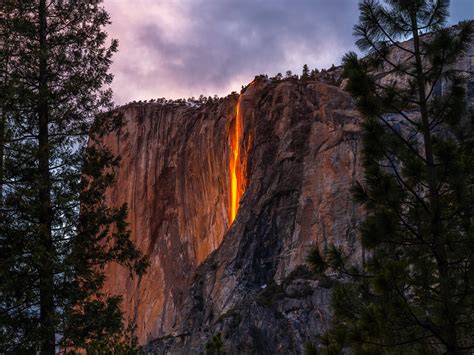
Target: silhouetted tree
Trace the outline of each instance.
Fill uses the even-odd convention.
[[[88,348],[96,342],[120,338],[124,331],[119,307],[120,298],[103,294],[104,266],[112,261],[130,267],[131,272],[142,273],[147,265],[141,254],[131,243],[126,222],[126,206],[110,207],[105,200],[105,192],[112,183],[119,160],[100,143],[103,136],[122,126],[120,114],[101,114],[112,108],[111,92],[107,87],[113,76],[108,72],[112,55],[117,49],[117,41],[106,46],[106,34],[102,28],[109,23],[109,17],[99,1],[4,0],[0,3],[2,40],[2,104],[2,121],[4,129],[1,133],[3,203],[0,212],[0,346],[2,352],[54,354],[60,339],[62,347]]]
[[[319,73],[319,71],[316,67],[315,69],[311,70],[310,76],[312,79],[316,79]]]
[[[303,66],[301,79],[304,80],[308,80],[310,76],[309,75],[310,72],[307,64],[304,64]]]
[[[366,208],[367,216],[360,228],[361,242],[368,255],[364,263],[352,264],[343,250],[334,246],[329,250],[312,252],[313,263],[321,269],[330,268],[345,276],[345,282],[336,287],[333,293],[334,326],[325,338],[326,352],[339,353],[347,345],[356,353],[410,352],[460,354],[474,350],[474,230],[473,226],[474,194],[474,141],[473,122],[467,111],[464,77],[453,64],[464,55],[473,35],[473,22],[464,22],[454,29],[444,29],[450,4],[447,0],[387,1],[365,0],[360,2],[360,23],[354,28],[358,47],[369,55],[359,60],[354,52],[344,57],[344,76],[348,79],[347,90],[351,93],[364,117],[362,154],[365,177],[354,189],[354,197]],[[443,95],[432,95],[440,81],[446,89]],[[398,42],[410,36],[413,40],[408,46]]]

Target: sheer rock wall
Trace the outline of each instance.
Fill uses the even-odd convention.
[[[193,107],[153,104],[132,104],[122,109],[128,124],[117,134],[109,137],[105,143],[122,156],[116,187],[109,195],[111,204],[129,203],[132,240],[150,257],[151,268],[141,279],[129,279],[128,272],[115,265],[109,267],[106,291],[124,295],[124,307],[128,319],[136,323],[139,340],[143,343],[159,338],[167,340],[151,342],[150,348],[157,352],[191,353],[202,351],[207,339],[217,331],[229,334],[236,325],[241,331],[229,343],[231,349],[250,349],[270,335],[276,346],[283,341],[289,350],[289,341],[308,340],[327,320],[328,289],[323,288],[309,295],[309,284],[315,286],[319,281],[296,279],[300,284],[288,284],[277,304],[282,309],[275,314],[273,302],[249,302],[256,295],[282,282],[304,259],[309,247],[318,243],[322,248],[333,241],[355,251],[357,221],[361,212],[352,202],[349,190],[360,173],[358,154],[359,120],[347,93],[335,86],[315,81],[301,81],[294,79],[275,82],[260,78],[250,84],[241,95],[242,130],[241,149],[241,165],[247,184],[235,222],[229,227],[230,179],[229,175],[230,135],[235,121],[236,95],[197,108]],[[323,323],[309,331],[306,323],[324,319]],[[284,325],[294,323],[294,333],[289,333]],[[228,312],[242,321],[240,326]],[[262,319],[258,321],[249,319],[257,315]],[[251,327],[260,328],[262,334]]]
[[[362,178],[360,155],[360,119],[349,96],[340,86],[341,68],[332,68],[316,81],[304,81],[293,78],[278,81],[258,77],[242,91],[240,98],[242,119],[239,170],[246,185],[235,221],[230,225],[230,150],[238,96],[234,95],[196,107],[166,104],[131,104],[122,108],[127,124],[120,132],[107,138],[105,143],[122,156],[117,183],[108,196],[112,205],[128,203],[130,210],[129,220],[134,242],[150,257],[151,268],[141,279],[130,279],[127,271],[115,265],[108,266],[106,292],[123,295],[126,318],[137,325],[137,336],[151,354],[199,354],[205,352],[206,343],[215,335],[220,334],[227,352],[233,354],[279,354],[302,353],[304,342],[317,340],[329,324],[330,280],[317,278],[301,267],[310,246],[318,245],[323,252],[330,242],[342,246],[357,259],[363,259],[363,251],[357,243],[357,226],[364,212],[352,201],[350,190],[355,181]],[[455,66],[466,76],[468,100],[472,107],[474,103],[474,43]],[[444,94],[448,88],[442,83],[438,91]],[[382,81],[391,79],[382,73]]]

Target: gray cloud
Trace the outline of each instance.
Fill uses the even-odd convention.
[[[274,74],[288,70],[299,72],[303,64],[320,68],[339,63],[343,54],[354,47],[351,29],[358,19],[357,0],[238,0],[136,0],[132,3],[124,0],[106,0],[105,4],[111,13],[113,24],[108,32],[120,41],[120,51],[116,56],[112,69],[116,76],[113,86],[117,103],[123,103],[130,100],[163,97],[171,98],[214,94],[225,95],[252,80],[255,75],[262,73]],[[457,12],[454,17],[461,18],[472,5],[472,0],[453,0],[453,8]]]

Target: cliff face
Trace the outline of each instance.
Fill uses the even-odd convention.
[[[143,342],[173,329],[177,321],[177,308],[189,287],[191,276],[198,265],[215,249],[219,246],[229,226],[229,153],[229,131],[233,119],[236,99],[232,98],[226,104],[209,105],[202,109],[183,106],[161,105],[156,104],[128,106],[122,109],[128,124],[116,135],[109,136],[105,143],[122,157],[115,187],[108,195],[111,205],[129,204],[129,220],[133,241],[149,258],[151,264],[147,274],[141,278],[130,279],[127,271],[117,265],[109,265],[106,272],[108,276],[105,290],[113,294],[121,294],[124,298],[123,304],[127,319],[136,323],[139,340]]]
[[[228,350],[249,352],[264,345],[268,351],[298,351],[304,342],[314,338],[327,324],[329,292],[301,268],[287,277],[304,259],[310,246],[318,243],[322,248],[333,241],[355,251],[357,221],[361,213],[351,200],[349,189],[360,174],[358,154],[359,121],[348,94],[335,86],[313,81],[287,80],[273,83],[262,78],[255,81],[241,94],[199,107],[153,104],[133,104],[122,108],[128,124],[116,135],[108,137],[106,143],[122,157],[116,187],[108,196],[112,204],[129,203],[132,238],[151,259],[150,270],[140,279],[129,280],[128,272],[115,265],[109,267],[106,291],[123,295],[126,318],[136,323],[140,343],[150,342],[149,349],[159,352],[192,353],[202,351],[213,333],[221,332]],[[238,174],[239,188],[243,192],[236,218],[231,226],[233,148],[236,134],[237,106],[240,112]]]
[[[127,320],[136,324],[139,340],[150,353],[195,354],[203,353],[208,342],[219,333],[228,353],[271,354],[301,353],[305,342],[316,341],[328,326],[331,279],[318,278],[302,266],[310,246],[317,245],[322,252],[331,242],[341,246],[359,260],[363,258],[363,251],[357,244],[356,233],[363,211],[351,201],[350,188],[362,175],[360,161],[359,118],[347,93],[337,86],[340,69],[322,73],[318,81],[256,79],[242,93],[198,106],[179,104],[132,104],[121,108],[128,123],[121,131],[108,137],[104,142],[122,157],[116,185],[108,195],[110,205],[128,203],[132,239],[150,259],[151,267],[141,279],[130,279],[127,271],[115,265],[108,266],[106,291],[124,296],[123,306]],[[466,74],[468,101],[474,103],[474,48],[473,44],[466,55],[454,66]],[[437,91],[442,92],[447,89],[442,82]],[[381,81],[391,77],[381,73]],[[238,209],[234,220],[233,206]]]

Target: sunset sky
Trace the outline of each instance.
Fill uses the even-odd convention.
[[[339,63],[344,52],[355,49],[352,28],[358,19],[357,0],[133,0],[105,0],[105,7],[109,11],[113,23],[108,29],[110,36],[119,40],[119,52],[115,55],[112,71],[115,75],[113,86],[116,104],[122,104],[130,101],[162,97],[175,98],[216,94],[222,97],[251,81],[255,75],[263,73],[272,76],[279,72],[283,73],[288,70],[299,73],[303,64],[308,64],[312,68],[324,68]],[[474,17],[474,0],[451,0],[451,23],[456,23],[460,20]]]

